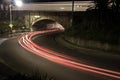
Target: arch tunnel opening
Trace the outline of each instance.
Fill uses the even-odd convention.
[[[45,30],[56,29],[65,30],[65,29],[61,24],[56,21],[49,19],[43,19],[41,20],[40,20],[36,22],[32,25],[32,31],[36,31]]]

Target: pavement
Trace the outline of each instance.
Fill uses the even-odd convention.
[[[61,35],[62,36],[57,36],[56,35],[55,40],[63,46],[68,47],[66,48],[72,49],[76,51],[83,52],[84,54],[91,55],[95,55],[97,58],[97,56],[106,57],[112,59],[120,59],[120,53],[112,51],[110,52],[111,51],[106,51],[99,49],[88,48],[76,45],[72,43],[71,43],[63,38],[65,37]],[[89,51],[91,54],[88,54]]]
[[[17,72],[12,69],[6,64],[5,65],[4,59],[3,61],[0,57],[0,79],[4,80],[2,79],[4,79],[8,76],[15,75],[16,73]],[[0,38],[0,48],[2,44],[3,43],[7,40],[9,39],[7,38]]]
[[[78,59],[79,60],[83,61],[81,62],[86,64],[92,63],[91,66],[92,64],[100,67],[107,68],[111,70],[120,71],[120,62],[119,64],[120,60],[120,55],[113,55],[113,53],[108,53],[100,50],[96,50],[84,48],[78,47],[80,48],[76,48],[75,45],[73,45],[65,41],[60,37],[58,37],[59,34],[56,35],[52,35],[52,37],[48,35],[49,36],[43,37],[41,38],[43,39],[36,38],[36,41],[41,41],[36,43],[42,46],[52,50],[58,52],[71,56],[72,56]],[[42,44],[42,43],[46,43],[47,44]],[[49,45],[51,46],[48,46]]]
[[[40,71],[42,73],[46,73],[51,76],[55,76],[56,78],[56,80],[116,80],[118,79],[114,79],[107,77],[95,74],[92,74],[89,72],[80,71],[54,63],[43,58],[33,54],[27,51],[20,46],[17,41],[17,38],[11,38],[13,39],[5,40],[1,41],[1,42],[5,41],[5,42],[1,44],[0,49],[0,54],[1,58],[4,63],[5,64],[9,67],[18,72],[30,73],[36,71]],[[120,67],[119,65],[120,59],[117,55],[115,58],[111,59],[110,57],[98,56],[96,58],[96,51],[95,53],[94,51],[94,56],[92,52],[84,50],[80,51],[82,50],[79,51],[73,48],[67,47],[65,43],[62,42],[61,44],[59,41],[61,39],[57,39],[56,36],[57,35],[42,35],[44,36],[39,36],[34,39],[34,42],[44,47],[67,55],[72,56],[78,59],[83,63],[98,66],[104,68],[113,70],[118,71],[120,71]],[[99,54],[101,54],[101,52],[97,52]],[[57,37],[59,35],[58,33]]]
[[[5,41],[9,38],[0,38],[0,45]]]

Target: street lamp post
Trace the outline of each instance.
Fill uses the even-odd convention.
[[[12,21],[12,5],[11,2],[9,6],[10,10],[9,8],[10,12],[10,22],[9,26],[11,29],[11,33],[12,31],[13,26]]]
[[[74,0],[72,0],[72,15],[71,22],[72,26],[71,24],[72,27],[74,23]]]
[[[11,29],[11,33],[13,29],[13,21],[12,16],[13,18],[12,13],[12,0],[11,0],[9,5],[10,15],[10,22],[9,26]],[[14,0],[15,5],[19,7],[21,7],[23,3],[22,4],[22,0]]]

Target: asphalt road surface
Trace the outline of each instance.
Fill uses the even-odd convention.
[[[33,73],[38,71],[43,74],[47,74],[46,73],[50,76],[52,76],[56,78],[56,80],[120,80],[111,77],[105,76],[98,74],[94,74],[96,73],[89,72],[82,70],[73,69],[73,68],[58,64],[50,61],[46,59],[36,55],[26,50],[19,45],[18,42],[17,38],[14,38],[7,40],[3,43],[0,46],[0,57],[4,62],[6,64],[12,68],[13,69],[19,72],[28,73]],[[45,34],[43,35],[37,36],[33,38],[33,41],[41,46],[42,46],[61,53],[74,57],[80,60],[81,62],[82,63],[91,65],[104,68],[113,70],[118,71],[120,71],[120,59],[116,58],[111,60],[111,58],[97,57],[95,55],[91,55],[91,56],[78,51],[75,51],[64,46],[56,42],[55,39],[56,35],[54,34],[48,34],[50,35]],[[89,51],[88,53],[90,53]],[[58,34],[57,35],[58,37]]]

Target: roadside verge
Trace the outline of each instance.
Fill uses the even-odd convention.
[[[120,55],[118,53],[114,52],[109,52],[101,50],[96,49],[92,49],[79,46],[69,42],[66,40],[65,40],[63,36],[59,36],[55,38],[57,42],[64,46],[74,50],[76,50],[85,54],[89,55],[93,55],[97,57],[97,56],[101,57],[105,57],[113,59],[114,58],[115,59],[119,59],[120,61]]]

